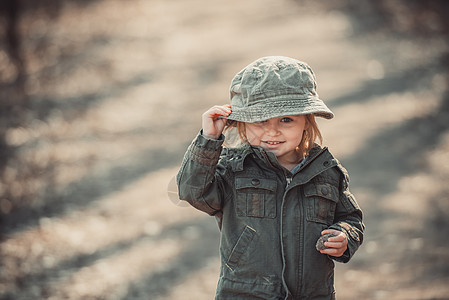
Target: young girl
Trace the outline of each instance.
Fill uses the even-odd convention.
[[[221,231],[221,242],[220,246],[221,268],[215,299],[335,299],[333,261],[348,262],[362,243],[364,227],[360,208],[348,188],[349,177],[346,171],[328,149],[315,144],[315,140],[322,140],[314,116],[331,119],[333,114],[316,93],[315,75],[308,65],[295,59],[277,56],[261,58],[246,67],[235,76],[230,87],[231,105],[214,106],[202,115],[202,130],[188,148],[177,178],[180,199],[186,200],[194,207],[216,217]],[[238,147],[222,149],[225,134],[236,129],[242,142]],[[317,239],[329,233],[330,237],[318,251]]]

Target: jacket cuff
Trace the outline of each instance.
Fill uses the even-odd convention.
[[[217,140],[213,139],[209,139],[203,136],[201,130],[189,147],[188,155],[190,159],[200,164],[205,165],[210,165],[208,166],[216,165],[220,156],[222,149],[222,145],[224,141],[224,137],[222,134]]]

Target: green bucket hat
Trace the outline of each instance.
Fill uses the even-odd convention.
[[[335,117],[332,112],[319,97],[316,91],[316,79],[313,71],[307,64],[298,60],[281,56],[270,56],[261,58],[250,64],[238,73],[232,80],[230,88],[231,106],[232,112],[227,119],[251,123],[288,115],[295,115],[312,114],[329,119]]]

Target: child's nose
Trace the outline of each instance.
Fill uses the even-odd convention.
[[[274,136],[278,134],[279,132],[279,130],[278,125],[274,122],[269,122],[266,127],[266,133],[271,136]]]

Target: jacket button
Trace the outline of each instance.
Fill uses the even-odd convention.
[[[322,164],[327,167],[329,165],[329,161],[326,161]]]
[[[322,187],[321,189],[321,193],[324,195],[327,195],[329,191],[328,190],[326,187]]]
[[[255,186],[259,185],[260,184],[260,180],[258,179],[252,179],[251,184]]]

